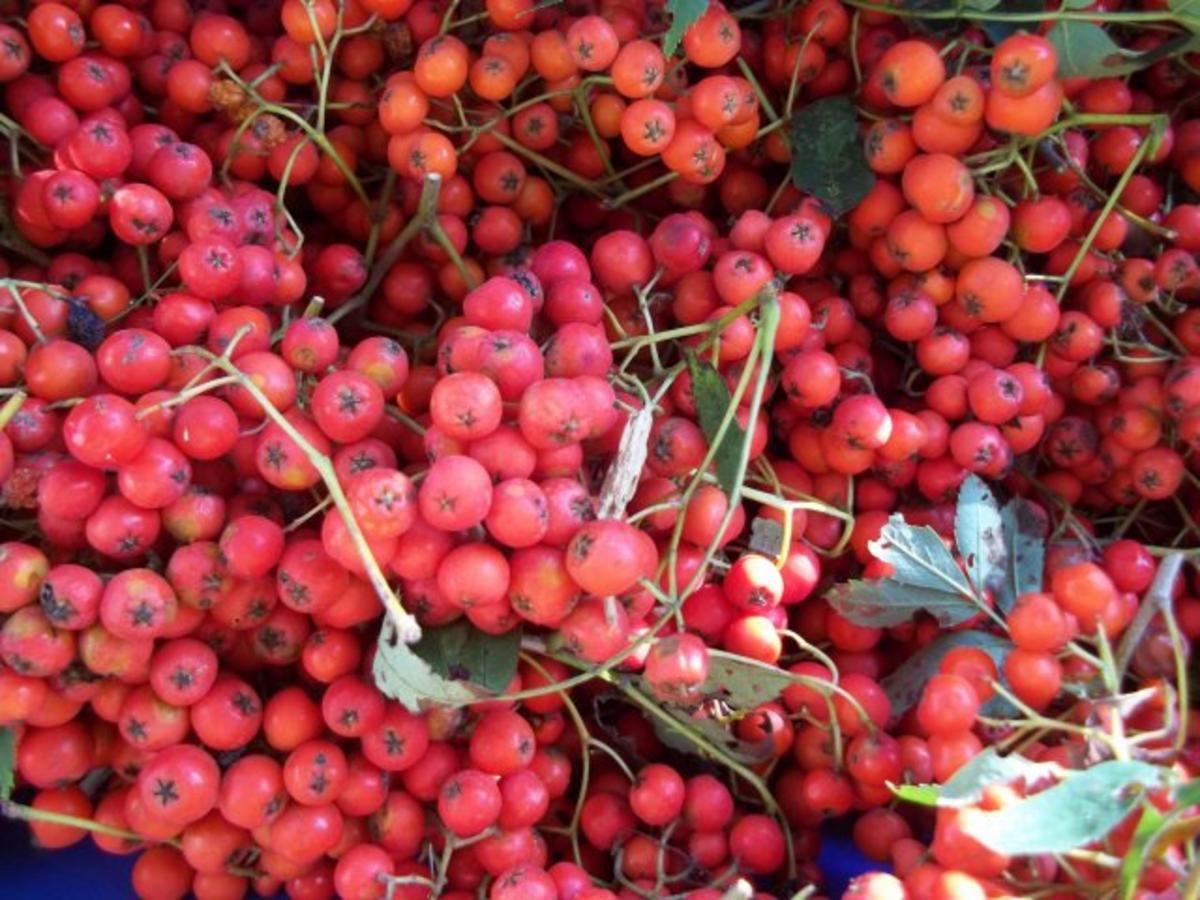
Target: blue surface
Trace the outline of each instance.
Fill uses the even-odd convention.
[[[89,838],[69,848],[55,851],[40,850],[31,846],[27,827],[23,823],[0,819],[0,896],[5,900],[125,900],[133,896],[130,886],[130,873],[136,855],[117,856],[101,852]],[[848,835],[840,830],[826,829],[818,862],[827,879],[822,892],[833,898],[840,897],[848,881],[856,875],[882,867],[867,860],[857,851]]]
[[[71,847],[54,851],[39,850],[31,845],[28,828],[23,823],[0,819],[0,895],[7,900],[80,900],[125,900],[133,896],[130,886],[130,874],[135,856],[118,856],[101,852],[89,838]]]

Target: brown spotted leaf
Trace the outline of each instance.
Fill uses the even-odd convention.
[[[707,696],[721,699],[735,709],[748,710],[775,699],[789,686],[795,682],[795,678],[782,669],[731,653],[711,649],[708,678],[702,688],[702,692]]]
[[[1014,498],[1007,503],[1000,514],[1006,548],[1006,563],[1004,576],[996,593],[997,608],[1004,613],[1010,612],[1020,594],[1041,591],[1044,578],[1045,540],[1048,527],[1047,517],[1040,507],[1022,498]]]
[[[995,590],[1004,578],[1007,555],[1000,509],[993,494],[982,479],[972,474],[961,485],[957,503],[954,526],[957,549],[966,566],[969,578],[977,593],[981,595],[985,589]]]

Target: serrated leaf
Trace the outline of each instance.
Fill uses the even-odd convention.
[[[16,749],[16,732],[9,726],[0,727],[0,802],[6,802],[10,799],[15,783]]]
[[[859,132],[857,111],[848,96],[838,95],[820,99],[803,107],[793,115],[789,127],[789,140],[791,152],[791,179],[797,188],[819,199],[835,217],[857,206],[875,184],[875,175],[867,164]]]
[[[1027,855],[1064,852],[1081,847],[1104,837],[1136,807],[1147,790],[1156,787],[1162,780],[1163,770],[1151,764],[1134,761],[1107,761],[1088,769],[1072,773],[1057,785],[998,811],[983,813],[967,833],[993,851],[1010,855]]]
[[[881,529],[880,537],[869,543],[870,553],[895,569],[889,579],[901,584],[938,592],[952,592],[968,600],[972,595],[971,586],[939,534],[929,526],[913,526],[906,523],[901,515],[893,514]]]
[[[1045,540],[1048,526],[1047,518],[1040,508],[1024,498],[1014,498],[1005,505],[1001,512],[1001,519],[1006,549],[1006,573],[996,593],[996,605],[1002,613],[1010,612],[1020,594],[1041,591],[1044,578]]]
[[[993,747],[988,747],[958,770],[939,790],[939,806],[962,807],[977,803],[982,798],[986,787],[1009,784],[1020,779],[1030,783],[1057,770],[1050,764],[1035,762],[1015,753],[1003,757]]]
[[[1017,754],[1002,756],[992,747],[988,747],[963,766],[944,785],[905,785],[893,787],[893,792],[901,799],[922,805],[952,808],[960,808],[976,804],[983,796],[986,788],[996,785],[1005,785],[1021,779],[1031,782],[1057,770],[1049,764],[1035,762]]]
[[[663,52],[668,57],[672,56],[680,44],[687,31],[705,12],[708,6],[708,0],[668,0],[666,7],[671,19],[671,23],[663,40]]]
[[[421,639],[412,646],[413,651],[441,678],[474,684],[496,694],[502,693],[508,686],[516,672],[522,631],[519,627],[498,635],[489,634],[476,628],[467,620],[461,619],[444,626],[424,629]]]
[[[979,612],[978,607],[958,593],[924,588],[900,583],[889,577],[875,581],[859,580],[840,583],[832,587],[826,594],[826,599],[838,613],[856,624],[868,627],[888,627],[907,622],[919,611],[929,612],[942,626],[957,625],[970,619]]]
[[[419,712],[429,704],[460,706],[478,701],[483,693],[464,682],[449,680],[439,675],[410,646],[399,640],[394,624],[386,616],[382,624],[372,668],[373,679],[377,688],[386,696],[398,701],[413,712]]]
[[[955,516],[955,539],[958,552],[965,563],[970,581],[978,592],[997,587],[1004,577],[1007,553],[1005,545],[1000,508],[991,491],[983,480],[972,473],[962,484],[958,497]]]
[[[897,718],[917,704],[926,683],[937,672],[946,654],[958,647],[975,647],[987,653],[996,664],[998,670],[1002,671],[1003,662],[1013,647],[1012,643],[1006,639],[990,633],[972,630],[942,634],[905,661],[880,682],[891,703],[893,717]],[[985,708],[984,713],[991,715],[999,712]]]
[[[773,755],[773,744],[769,737],[758,744],[741,740],[731,733],[728,727],[711,718],[703,717],[693,717],[673,708],[667,708],[667,712],[685,731],[674,729],[657,717],[650,717],[653,728],[662,743],[674,750],[696,756],[707,757],[704,752],[689,735],[688,731],[698,733],[711,743],[742,764],[752,766],[768,761]]]
[[[732,398],[725,382],[712,366],[699,360],[693,351],[688,350],[685,354],[686,363],[692,383],[692,391],[700,426],[710,446],[716,437],[726,413],[731,406]],[[736,488],[742,448],[748,437],[735,418],[729,424],[714,457],[714,464],[719,485],[728,496]]]
[[[769,666],[752,659],[723,651],[710,650],[709,676],[700,690],[707,696],[721,698],[731,707],[741,710],[748,710],[775,699],[788,687],[797,680],[784,670],[774,666]]]
[[[1058,55],[1058,73],[1060,77],[1106,77],[1132,73],[1170,55],[1191,42],[1189,36],[1183,35],[1168,42],[1171,46],[1162,46],[1139,54],[1124,49],[1100,26],[1091,22],[1061,19],[1046,35],[1046,39],[1053,45]]]

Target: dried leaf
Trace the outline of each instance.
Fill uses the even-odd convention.
[[[643,472],[648,451],[648,439],[653,423],[653,409],[649,404],[630,415],[622,433],[617,452],[606,474],[599,499],[598,514],[599,518],[621,518],[634,495]]]

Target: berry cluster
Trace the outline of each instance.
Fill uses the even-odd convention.
[[[849,884],[847,898],[1194,897],[1200,729],[1187,662],[1200,630],[1200,580],[1182,567],[1200,551],[1200,260],[1200,85],[1196,15],[1179,3],[888,5],[872,0],[568,0],[45,1],[10,7],[0,34],[5,169],[0,200],[0,741],[0,807],[52,849],[90,838],[107,853],[134,854],[133,891],[146,900],[247,897],[556,900],[791,898],[818,895],[825,823],[844,820],[874,870]],[[1039,819],[1043,843],[1005,823],[1054,791],[1063,813]]]

